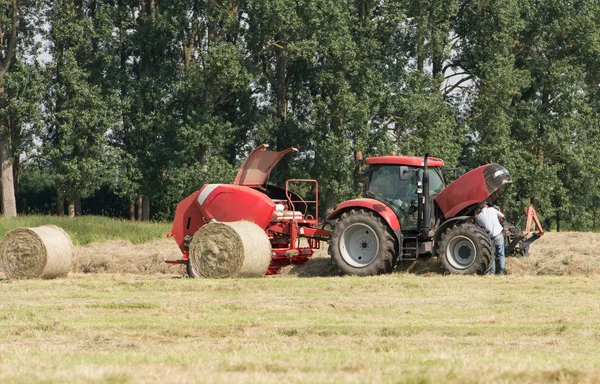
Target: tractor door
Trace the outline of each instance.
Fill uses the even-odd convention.
[[[367,191],[367,197],[371,197],[383,202],[394,210],[400,222],[403,231],[417,229],[417,209],[418,205],[417,196],[417,180],[415,171],[415,167],[392,165],[375,165],[370,167]]]
[[[369,170],[369,174],[367,190],[367,197],[371,197],[383,202],[391,208],[397,215],[403,231],[414,231],[419,230],[418,225],[418,208],[417,181],[420,177],[421,167],[390,165],[372,165]],[[430,198],[432,203],[434,197],[442,191],[445,186],[437,168],[429,168],[428,172],[430,181]]]

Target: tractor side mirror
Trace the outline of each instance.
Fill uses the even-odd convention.
[[[400,166],[400,179],[403,180],[408,180],[409,178],[409,174],[410,172],[409,167],[405,166]]]

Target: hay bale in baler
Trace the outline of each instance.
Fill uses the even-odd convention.
[[[271,257],[271,248],[269,240],[264,230],[254,223],[246,221],[236,222],[212,222],[201,227],[194,235],[189,248],[189,259],[192,266],[199,276],[207,278],[255,277],[264,276],[270,263]]]
[[[0,245],[0,266],[9,279],[29,279],[38,278],[49,279],[66,276],[70,270],[73,257],[73,246],[70,236],[61,228],[49,225],[31,228],[18,228],[8,233]]]

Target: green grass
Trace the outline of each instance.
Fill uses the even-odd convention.
[[[96,242],[104,242],[110,240],[128,240],[135,244],[139,244],[149,242],[166,237],[171,228],[171,223],[144,223],[134,222],[98,216],[84,216],[72,218],[66,217],[35,215],[27,215],[14,218],[0,217],[0,236],[4,236],[8,232],[18,227],[34,227],[44,225],[55,225],[61,227],[70,234],[75,245],[83,245]]]
[[[295,278],[291,277],[253,279],[199,280],[110,275],[75,275],[60,281],[0,281],[0,382],[20,383],[41,382],[95,383],[174,382],[260,382],[453,383],[527,382],[590,383],[600,382],[600,279],[587,277],[455,276],[419,276],[398,273],[376,277]]]

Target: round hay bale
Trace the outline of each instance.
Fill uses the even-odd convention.
[[[269,240],[263,229],[251,222],[244,221],[226,223],[220,222],[213,222],[205,225],[195,233],[189,248],[189,258],[192,266],[199,276],[207,278],[255,277],[264,276],[270,263],[271,257],[271,248]]]
[[[54,226],[42,226],[33,228],[18,228],[8,233],[0,245],[0,266],[9,279],[27,279],[38,278],[49,279],[66,276],[70,269],[73,256],[73,246],[70,236],[61,228]]]

